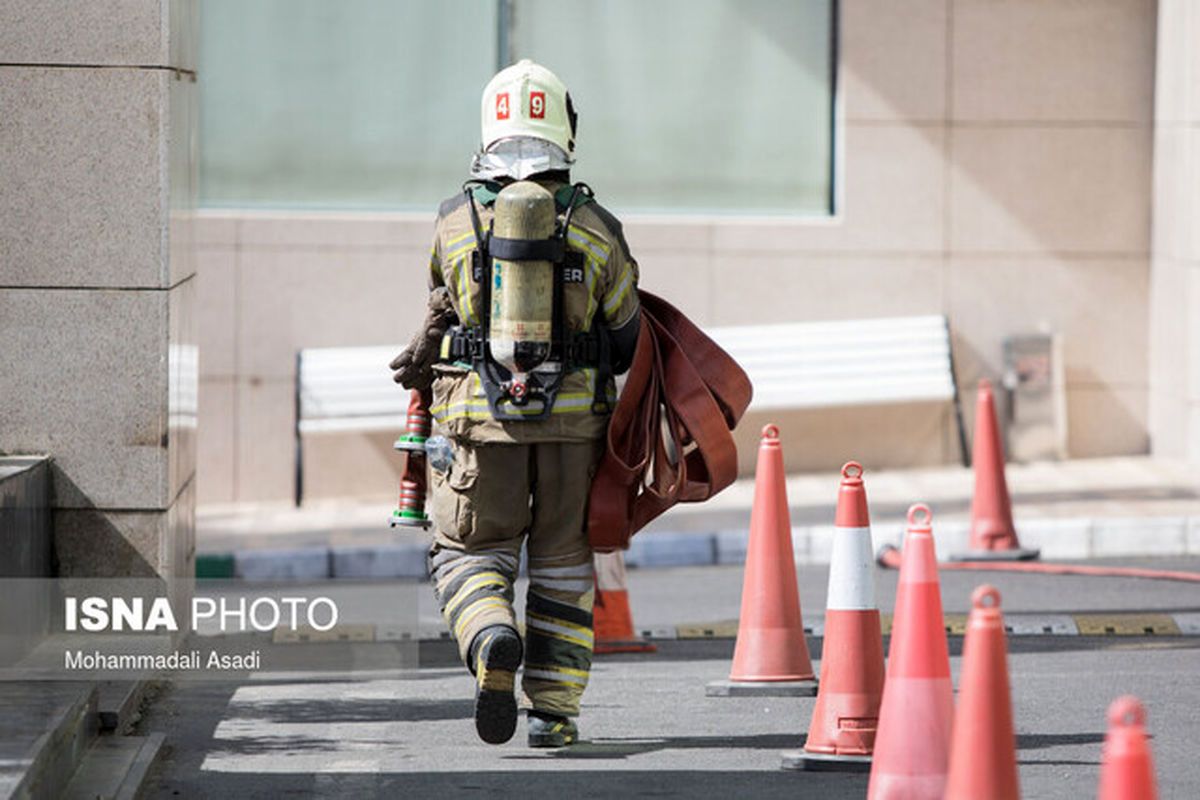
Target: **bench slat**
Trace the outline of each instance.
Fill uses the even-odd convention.
[[[945,316],[929,316],[793,323],[712,328],[706,332],[747,370],[756,391],[751,409],[819,407],[949,399],[954,397],[948,324]],[[401,428],[408,395],[392,381],[387,365],[398,350],[393,346],[314,348],[301,351],[299,376],[301,432]]]
[[[365,415],[326,419],[305,419],[300,421],[299,428],[302,433],[327,432],[346,432],[392,430],[401,431],[406,423],[406,415]]]

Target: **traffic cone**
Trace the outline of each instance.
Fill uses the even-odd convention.
[[[873,579],[874,563],[868,510],[860,463],[850,461],[842,468],[829,577],[819,692],[803,750],[783,754],[783,767],[793,769],[854,771],[868,771],[870,766],[884,682],[884,664],[880,616],[875,600]]]
[[[633,625],[627,586],[624,559],[621,551],[594,554],[595,578],[596,587],[593,612],[594,652],[598,654],[640,652],[655,652],[658,647],[638,636]]]
[[[738,632],[730,680],[709,683],[705,692],[710,696],[811,696],[817,693],[817,684],[804,634],[791,536],[791,527],[778,426],[770,424],[763,429],[756,469],[755,494],[752,508]]]
[[[1157,790],[1152,757],[1144,728],[1145,712],[1137,697],[1125,696],[1113,701],[1108,710],[1109,726],[1104,745],[1098,796],[1098,800],[1157,800]]]
[[[953,700],[948,653],[929,507],[921,503],[909,509],[897,591],[886,675],[868,789],[868,800],[940,800],[946,785],[950,736],[953,719]]]
[[[955,713],[945,800],[1016,800],[1020,798],[1007,662],[1006,637],[998,590],[989,585],[982,585],[974,590],[964,645],[958,704]]]
[[[987,379],[980,379],[978,388],[975,430],[972,458],[975,478],[970,536],[967,552],[951,555],[951,560],[961,561],[980,560],[1026,560],[1038,557],[1039,550],[1021,548],[1012,519],[1011,503],[1005,478],[1004,455],[997,421],[991,384]]]

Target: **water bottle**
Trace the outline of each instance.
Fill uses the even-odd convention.
[[[454,451],[452,445],[446,437],[439,435],[431,437],[426,441],[425,450],[431,468],[441,473],[448,473],[454,461]]]

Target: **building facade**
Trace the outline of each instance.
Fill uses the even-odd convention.
[[[1063,343],[1068,453],[1072,458],[1152,452],[1197,457],[1195,368],[1187,353],[1197,295],[1189,285],[1196,252],[1168,249],[1165,238],[1183,247],[1193,186],[1181,168],[1195,134],[1195,55],[1187,45],[1198,12],[1185,2],[989,0],[845,0],[834,5],[836,80],[833,107],[834,201],[832,214],[709,213],[693,210],[621,213],[646,287],[668,297],[704,326],[942,313],[949,317],[968,426],[974,385],[980,377],[999,378],[1005,337],[1039,331],[1057,332]],[[403,342],[420,315],[433,211],[299,211],[223,208],[205,210],[199,222],[201,369],[200,500],[207,503],[284,500],[292,496],[294,354],[300,347]],[[788,440],[789,469],[825,469],[855,456],[874,468],[953,463],[958,447],[952,410],[942,403],[776,414]],[[390,435],[309,436],[307,496],[383,496],[393,491]],[[618,167],[587,160],[585,115],[581,124],[580,179]],[[743,450],[752,453],[758,420],[753,414],[741,430]]]

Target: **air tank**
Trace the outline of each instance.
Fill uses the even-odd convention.
[[[547,261],[511,260],[493,259],[491,275],[491,317],[489,335],[492,358],[516,376],[528,373],[548,358],[551,350],[554,294],[553,265]],[[494,236],[511,239],[542,240],[553,237],[557,216],[554,198],[551,193],[534,182],[518,181],[504,188],[497,196],[493,226]]]

